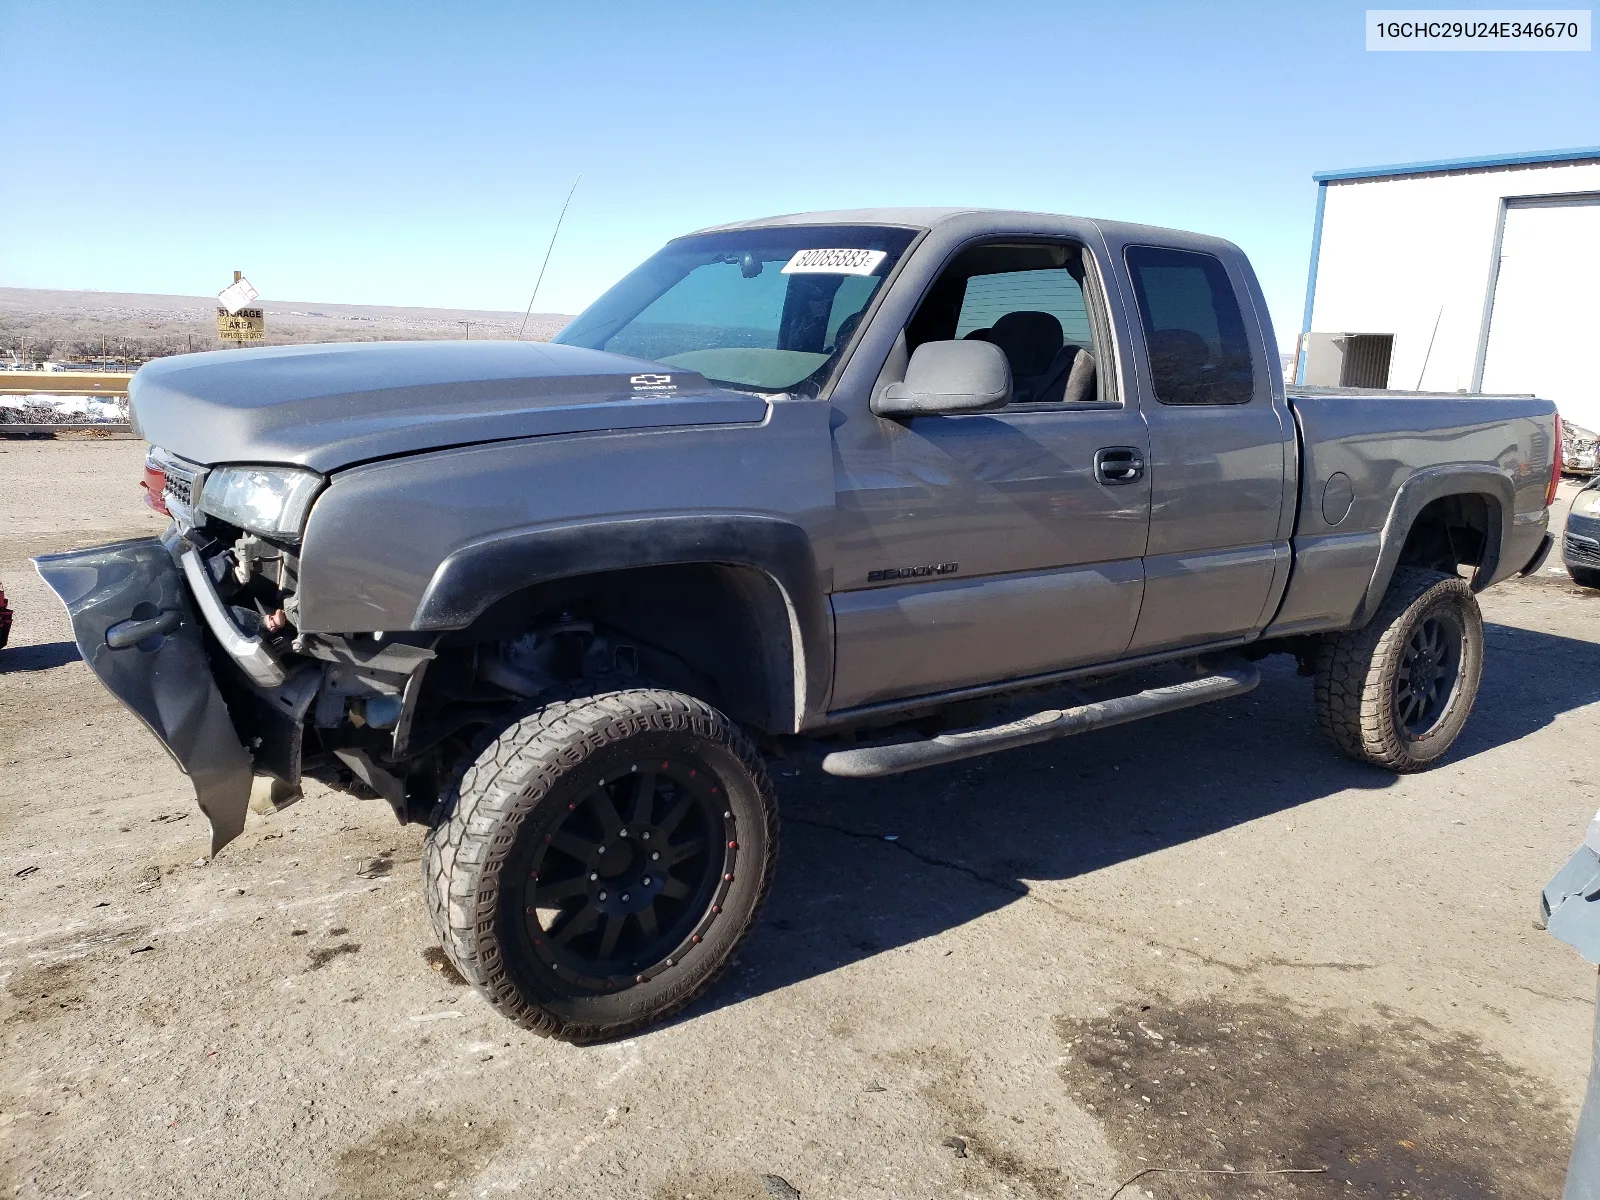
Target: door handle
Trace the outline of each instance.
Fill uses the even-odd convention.
[[[1145,464],[1142,452],[1136,447],[1119,446],[1103,448],[1095,453],[1093,462],[1096,481],[1102,484],[1112,486],[1133,483],[1143,478]]]
[[[115,651],[135,646],[151,637],[167,635],[175,631],[182,622],[182,612],[177,610],[167,610],[147,619],[128,619],[111,626],[106,632],[105,639],[107,646]]]

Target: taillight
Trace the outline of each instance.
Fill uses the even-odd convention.
[[[1555,417],[1554,436],[1554,452],[1550,478],[1545,503],[1546,509],[1554,504],[1560,482],[1564,460],[1564,433],[1562,420],[1558,412]]]
[[[145,490],[144,502],[157,512],[171,516],[164,500],[165,484],[165,473],[160,463],[151,456],[146,457],[140,486]]]

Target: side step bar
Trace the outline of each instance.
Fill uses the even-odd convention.
[[[1256,664],[1238,660],[1224,669],[1203,677],[1072,708],[1046,710],[1024,718],[991,727],[961,730],[914,741],[872,745],[827,754],[821,768],[829,774],[853,778],[876,778],[1075,735],[1251,692],[1261,680]]]

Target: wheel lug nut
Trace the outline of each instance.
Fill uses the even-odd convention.
[[[652,861],[659,860],[659,852],[652,852],[650,857]]]
[[[646,886],[650,886],[652,882],[651,877],[647,875],[642,878],[642,884]]]
[[[649,840],[650,834],[647,830],[641,834],[642,840]]]
[[[589,877],[590,881],[598,881],[598,873],[591,873]]]
[[[598,896],[599,901],[604,901],[608,899],[608,893],[605,891],[601,891]]]
[[[630,894],[624,893],[621,897],[622,902],[628,902],[630,899]]]

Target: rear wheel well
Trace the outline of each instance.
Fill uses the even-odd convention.
[[[1493,497],[1478,493],[1465,493],[1438,498],[1425,506],[1412,523],[1396,567],[1419,567],[1458,575],[1462,566],[1475,568],[1474,579],[1493,569],[1498,553],[1497,541],[1499,505]]]

